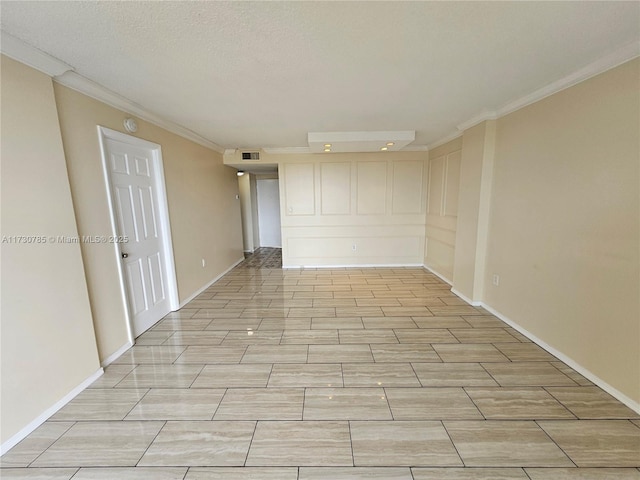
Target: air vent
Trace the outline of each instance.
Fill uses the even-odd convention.
[[[259,160],[259,152],[242,152],[242,160]]]

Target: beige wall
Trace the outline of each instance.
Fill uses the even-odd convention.
[[[640,61],[636,59],[502,118],[497,123],[495,166],[484,301],[488,304],[634,401],[640,404],[640,264],[639,203]],[[492,286],[490,275],[500,274],[500,286]]]
[[[77,243],[57,243],[57,236],[76,238],[77,233],[51,78],[24,65],[2,56],[1,152],[2,232],[2,241],[1,334],[1,440],[3,444],[42,415],[100,369],[80,247]],[[46,243],[7,243],[12,236],[43,236]]]
[[[259,247],[260,242],[259,235],[258,209],[257,200],[257,190],[256,175],[250,175],[250,182],[251,204],[252,219],[253,245],[254,250]]]
[[[469,301],[476,303],[481,301],[483,297],[488,233],[495,144],[496,121],[492,120],[484,122],[465,131],[462,140],[462,149],[459,184],[458,211],[453,272],[454,291]]]
[[[144,121],[138,121],[139,128],[135,136],[161,145],[180,302],[183,302],[243,257],[239,194],[235,169],[224,166],[220,154]],[[109,235],[111,228],[96,125],[123,131],[122,121],[127,117],[125,113],[56,83],[55,92],[78,228],[81,235]],[[118,276],[118,259],[111,245],[95,244],[83,244],[82,249],[100,356],[102,362],[127,343],[127,327]],[[202,259],[206,260],[206,267],[202,268]]]
[[[458,208],[459,182],[462,154],[462,136],[429,151],[427,194],[424,265],[451,283],[453,278]]]
[[[254,245],[253,218],[251,186],[251,174],[246,173],[242,176],[238,177],[238,181],[240,198],[243,239],[243,247],[245,252],[253,252],[255,249]]]
[[[279,164],[283,259],[284,266],[385,265],[421,265],[423,260],[424,242],[426,154],[422,152],[386,153],[281,155],[263,155],[264,161]]]

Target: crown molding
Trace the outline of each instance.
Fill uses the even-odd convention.
[[[499,118],[575,85],[588,79],[618,66],[639,56],[640,56],[640,41],[634,41],[589,64],[573,73],[516,100],[506,104],[496,110],[496,118]]]
[[[265,153],[272,154],[305,154],[312,153],[310,147],[267,147],[262,149]]]
[[[494,120],[498,118],[498,114],[493,111],[483,111],[483,112],[458,125],[456,127],[459,132],[462,132],[468,129],[485,121],[490,120]]]
[[[95,82],[84,77],[73,71],[68,71],[61,75],[54,78],[54,81],[113,107],[123,111],[196,143],[220,153],[224,153],[224,148],[210,141],[188,129],[165,119],[149,111],[143,107],[110,90]]]
[[[0,31],[0,51],[5,55],[15,60],[27,65],[52,77],[64,74],[66,72],[73,71],[73,67],[9,34],[4,31]]]
[[[495,120],[575,85],[597,75],[605,72],[635,58],[640,56],[640,41],[633,41],[578,70],[531,93],[506,104],[492,111],[486,110],[474,116],[457,126],[457,131],[450,134],[430,144],[428,148],[432,149],[454,139],[464,131],[487,120]]]
[[[262,149],[265,153],[270,154],[308,154],[313,153],[309,147],[267,147]],[[397,151],[399,152],[428,152],[430,147],[426,145],[409,145]],[[230,149],[224,153],[233,153],[234,149]]]
[[[54,79],[54,81],[116,108],[149,122],[219,153],[224,153],[223,148],[186,128],[164,119],[141,106],[76,73],[72,66],[36,48],[4,31],[0,31],[0,51],[7,56],[46,74]]]
[[[429,146],[425,145],[412,145],[410,144],[397,151],[402,152],[428,152],[429,150]]]
[[[432,150],[442,145],[462,136],[463,132],[456,130],[446,136],[441,138],[435,142],[432,143],[428,145],[428,150]]]
[[[73,67],[11,35],[4,31],[0,31],[0,53],[53,77],[55,81],[111,106],[119,109],[222,154],[229,154],[231,149],[225,149],[211,141],[184,127],[164,119],[141,106],[76,73]],[[497,119],[536,102],[640,56],[640,41],[634,41],[620,48],[567,76],[549,84],[531,93],[504,105],[492,111],[483,111],[457,126],[457,130],[426,146],[405,146],[402,151],[428,151],[456,138],[464,131],[484,121]],[[269,154],[302,154],[311,153],[310,147],[276,147],[262,149]]]

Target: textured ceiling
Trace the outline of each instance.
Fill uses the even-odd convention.
[[[415,145],[427,145],[449,135],[461,123],[487,110],[494,110],[566,76],[640,37],[640,2],[382,2],[88,2],[1,1],[0,10],[2,30],[73,66],[76,72],[138,104],[156,115],[187,128],[225,148],[298,147],[307,146],[307,132],[416,130]]]

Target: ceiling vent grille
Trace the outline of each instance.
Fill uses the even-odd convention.
[[[259,152],[242,152],[242,159],[243,161],[248,160],[259,160],[260,158]]]

